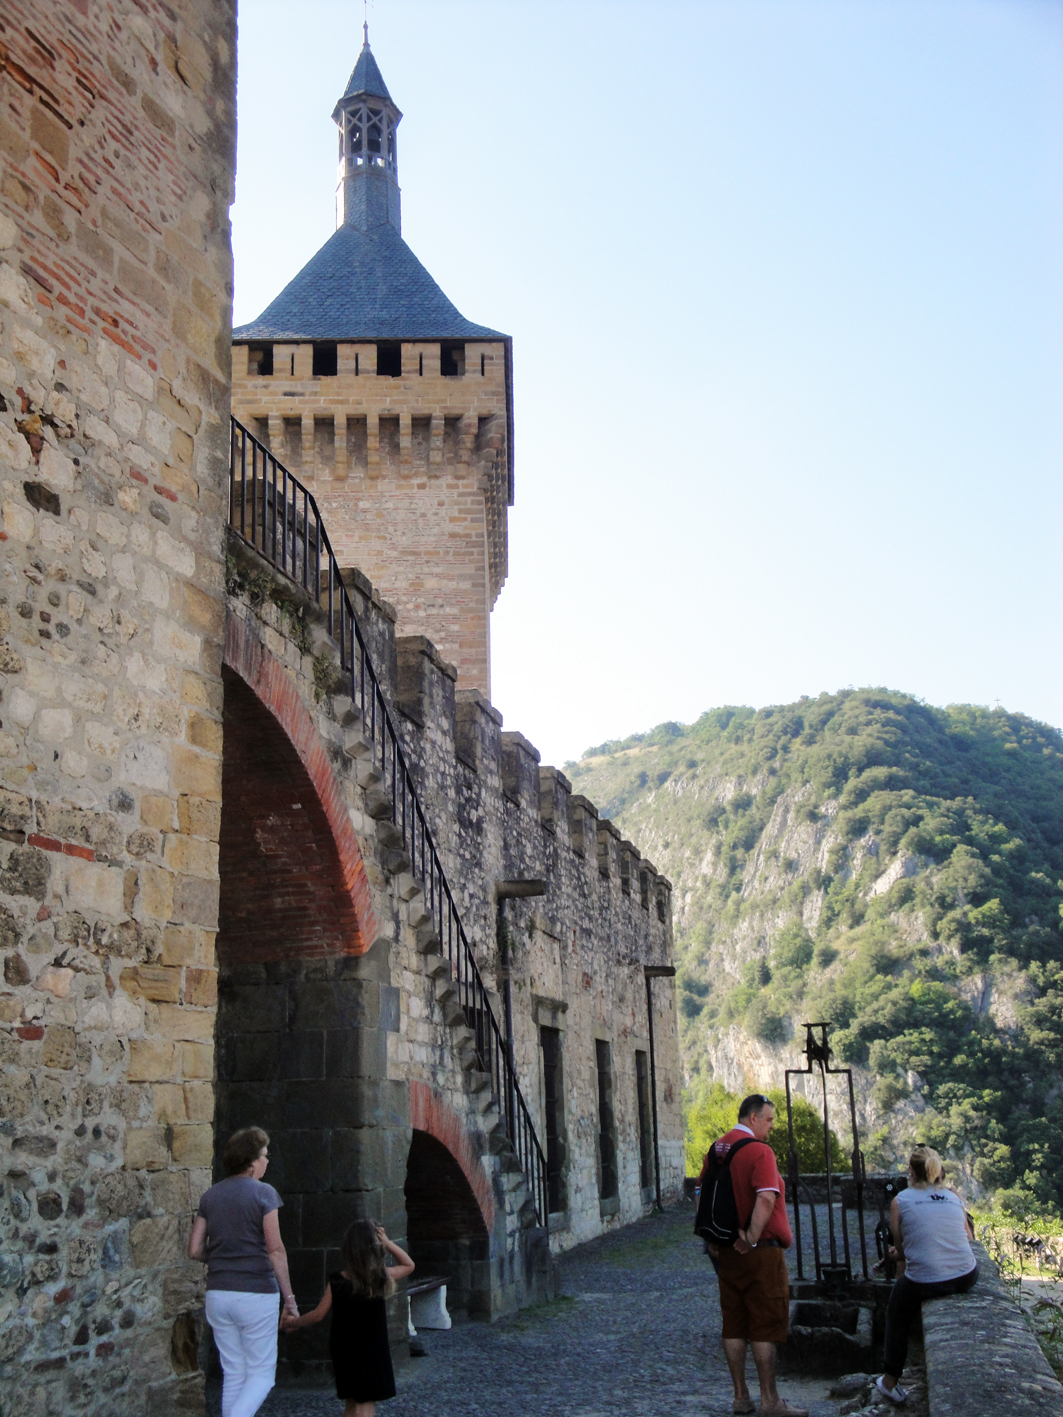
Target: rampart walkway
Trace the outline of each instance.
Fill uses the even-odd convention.
[[[399,1397],[378,1407],[379,1417],[633,1417],[730,1417],[733,1395],[719,1343],[720,1321],[717,1289],[711,1266],[692,1237],[690,1211],[684,1207],[644,1221],[578,1248],[562,1259],[562,1299],[492,1324],[460,1323],[450,1331],[422,1333],[428,1357],[411,1361],[398,1372]],[[342,1409],[332,1393],[276,1391],[261,1410],[261,1417],[337,1417]],[[781,1395],[808,1407],[813,1417],[838,1417],[840,1403],[827,1397],[830,1379],[780,1378]]]

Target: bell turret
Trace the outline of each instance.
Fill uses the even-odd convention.
[[[363,46],[347,86],[331,115],[339,128],[339,157],[336,199],[336,226],[351,226],[363,231],[388,224],[401,233],[400,191],[398,180],[396,131],[402,115],[391,98],[368,41],[368,27],[365,23]]]

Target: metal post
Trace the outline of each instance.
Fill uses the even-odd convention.
[[[651,980],[656,977],[674,977],[677,971],[671,966],[644,966],[645,977],[650,1065],[651,1097],[655,1175],[655,1204],[658,1211],[663,1210],[660,1177],[657,1094]]]

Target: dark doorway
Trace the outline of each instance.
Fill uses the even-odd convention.
[[[599,1194],[602,1202],[615,1201],[618,1197],[618,1179],[615,1119],[613,1103],[613,1080],[610,1045],[605,1040],[595,1040],[598,1095],[599,1127],[598,1132]]]
[[[428,1133],[414,1129],[409,1152],[405,1187],[408,1247],[422,1277],[437,1276],[447,1280],[447,1304],[451,1312],[464,1310],[473,1315],[490,1316],[491,1282],[488,1233],[481,1211],[466,1177],[448,1149]]]
[[[562,1061],[560,1030],[542,1025],[540,1032],[543,1067],[548,1206],[551,1214],[566,1210],[566,1198],[563,1177],[564,1155],[564,1115]]]

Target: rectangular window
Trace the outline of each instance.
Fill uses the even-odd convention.
[[[600,1162],[599,1179],[601,1201],[618,1197],[618,1178],[615,1119],[613,1104],[613,1084],[610,1045],[602,1040],[595,1040],[597,1070],[599,1115],[598,1145]]]
[[[255,376],[267,377],[273,375],[273,345],[271,344],[253,345],[248,346],[248,371],[250,375]]]
[[[640,1160],[640,1184],[643,1191],[647,1190],[653,1185],[652,1172],[652,1117],[648,1062],[647,1054],[643,1051],[636,1051],[635,1055],[639,1132]]]
[[[562,1067],[560,1033],[558,1029],[542,1026],[540,1031],[543,1065],[548,1204],[551,1214],[566,1209],[566,1202],[563,1183],[564,1121]]]
[[[337,344],[329,342],[318,342],[313,345],[313,353],[312,374],[316,377],[337,375]]]
[[[401,361],[401,343],[396,340],[377,343],[377,367],[376,372],[378,377],[400,377],[402,372]]]
[[[446,341],[441,343],[440,348],[441,374],[444,376],[459,376],[465,374],[465,346],[463,342]]]

